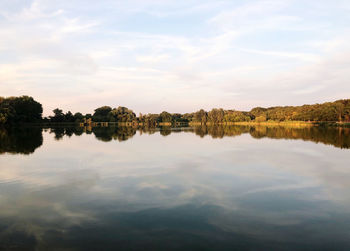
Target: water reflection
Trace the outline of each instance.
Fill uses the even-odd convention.
[[[310,126],[304,127],[265,126],[199,126],[195,127],[175,128],[168,127],[154,128],[115,127],[109,127],[105,128],[101,127],[97,127],[91,128],[91,132],[95,135],[97,139],[104,141],[116,140],[121,141],[127,140],[133,137],[137,132],[151,134],[158,132],[163,136],[167,136],[173,133],[184,131],[185,132],[192,132],[201,137],[209,135],[213,138],[222,138],[228,136],[236,136],[244,134],[249,134],[254,138],[258,139],[266,137],[276,139],[301,139],[307,141],[312,141],[318,143],[322,143],[342,148],[350,148],[350,128],[320,127],[314,127]],[[74,128],[79,132],[81,132],[82,128]],[[84,132],[89,132],[85,127]],[[82,135],[77,133],[73,132],[77,135]],[[55,137],[57,138],[57,133]]]
[[[348,129],[298,128],[260,127],[229,127],[159,128],[50,128],[15,131],[25,135],[32,133],[44,143],[40,150],[29,156],[0,155],[0,250],[215,250],[349,250],[350,216],[350,186],[349,151],[340,148],[348,148],[349,134]],[[14,131],[7,131],[1,146],[2,152],[13,152],[21,142],[29,144],[23,135],[14,136]],[[337,146],[331,147],[309,142],[320,142]],[[15,142],[11,149],[5,142]],[[274,139],[303,139],[292,141]]]
[[[40,147],[43,142],[42,129],[38,127],[31,128],[0,128],[0,154],[6,153],[17,154],[15,153],[24,154],[30,154],[34,152],[36,148]]]
[[[163,136],[167,136],[173,133],[180,132],[192,132],[201,137],[209,135],[213,138],[221,138],[229,136],[238,136],[244,134],[249,134],[254,138],[259,139],[263,138],[282,139],[298,139],[331,145],[341,148],[350,148],[350,128],[302,127],[264,126],[199,126],[195,127],[175,128],[166,127],[158,128],[113,127],[60,127],[44,128],[54,135],[55,140],[61,140],[65,136],[71,137],[72,135],[79,136],[86,134],[91,134],[95,135],[96,139],[106,142],[114,140],[125,141],[132,138],[138,132],[141,134],[150,134],[159,133]],[[0,154],[5,152],[14,153],[30,154],[34,152],[36,148],[40,147],[43,143],[42,134],[42,128],[38,127],[25,127],[23,128],[9,128],[11,129],[0,128]]]

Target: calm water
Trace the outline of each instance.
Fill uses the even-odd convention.
[[[302,128],[236,127],[167,128],[152,130],[138,130],[131,128],[57,128],[50,129],[32,128],[0,130],[0,250],[210,250],[350,250],[350,129]]]

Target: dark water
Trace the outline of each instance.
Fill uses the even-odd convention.
[[[25,128],[0,130],[0,250],[350,250],[350,130],[337,128],[299,128],[234,126],[230,127],[166,128],[137,130],[133,128]]]

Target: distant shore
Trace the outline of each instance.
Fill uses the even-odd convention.
[[[182,113],[171,113],[164,111],[158,114],[149,113],[136,115],[131,109],[121,106],[114,108],[107,106],[102,106],[94,110],[94,113],[83,114],[79,112],[73,113],[69,111],[65,113],[61,109],[57,108],[53,110],[54,116],[42,117],[43,110],[42,105],[31,97],[27,96],[18,97],[0,98],[0,125],[20,125],[26,123],[39,123],[51,125],[58,125],[77,124],[80,126],[101,126],[101,127],[113,125],[128,126],[164,126],[229,125],[264,125],[269,126],[273,125],[286,126],[327,126],[348,127],[350,124],[350,99],[339,100],[332,102],[327,102],[320,104],[297,106],[278,106],[265,108],[261,107],[256,107],[248,111],[240,111],[232,109],[227,110],[220,108],[214,108],[209,111],[201,109],[199,111],[181,114]]]
[[[198,126],[272,126],[295,127],[310,127],[314,126],[345,127],[350,127],[350,123],[346,122],[329,122],[307,121],[268,121],[262,122],[251,121],[247,122],[227,122],[217,123],[205,122],[207,123],[193,122],[186,123],[184,122],[180,123],[162,122],[152,125],[144,123],[136,122],[92,122],[91,124],[87,124],[75,122],[57,122],[53,123],[51,122],[35,123],[31,125],[54,126],[76,126],[83,127],[87,126],[96,127],[107,127],[111,126],[134,127],[168,127],[191,126],[189,127]]]
[[[252,125],[257,126],[255,125],[270,126],[274,125],[279,126],[331,126],[346,127],[350,127],[350,123],[333,121],[335,122],[326,121],[328,122],[310,121],[267,121],[263,122],[249,121],[246,121],[242,122],[227,122],[219,123],[219,125],[243,125],[248,126]],[[194,126],[203,125],[202,123],[194,122],[190,122],[189,124],[190,126]],[[212,123],[208,122],[204,124],[207,125],[215,125]]]

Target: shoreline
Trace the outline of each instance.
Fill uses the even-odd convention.
[[[11,125],[10,127],[27,126],[38,126],[47,127],[64,126],[87,127],[108,127],[112,126],[129,127],[176,127],[187,126],[191,127],[202,126],[262,126],[272,126],[295,127],[311,127],[315,126],[330,127],[343,127],[350,128],[350,122],[333,122],[301,121],[267,121],[263,122],[247,121],[245,122],[228,122],[216,123],[206,122],[208,123],[192,122],[185,123],[183,122],[179,123],[163,122],[152,125],[143,123],[135,122],[93,122],[90,124],[86,124],[79,122],[61,122],[51,123],[43,122],[31,123],[27,123]]]

